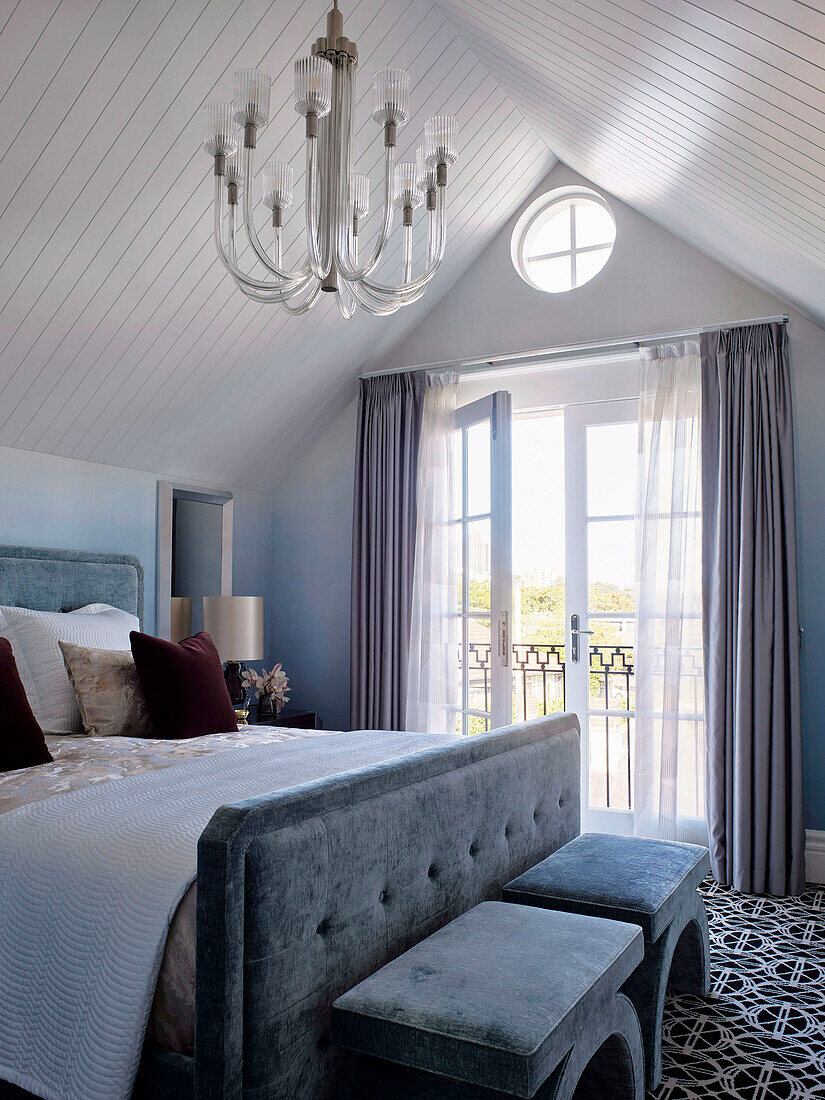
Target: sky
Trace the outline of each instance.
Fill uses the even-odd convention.
[[[564,499],[564,416],[560,412],[514,416],[512,436],[513,504],[513,569],[516,576],[544,572],[550,577],[564,577],[565,546]],[[636,424],[632,423],[591,426],[588,430],[587,449],[588,471],[588,511],[590,515],[633,514],[636,470]],[[601,581],[628,588],[634,584],[634,526],[632,521],[590,523],[588,555],[591,582]]]

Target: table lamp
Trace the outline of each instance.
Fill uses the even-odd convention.
[[[245,662],[262,660],[264,656],[264,597],[250,596],[205,596],[203,600],[203,619],[204,629],[211,637],[224,664],[224,672],[228,691],[233,704],[237,708],[246,706],[247,690],[242,683]]]

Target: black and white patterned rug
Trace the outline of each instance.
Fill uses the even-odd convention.
[[[711,882],[700,887],[708,908],[711,946],[712,991],[707,1000],[690,995],[668,998],[664,1022],[663,1083],[652,1095],[657,1100],[704,1100],[708,1098],[734,1098],[738,1100],[802,1100],[825,1097],[825,887],[811,885],[801,898],[780,899],[742,895]]]

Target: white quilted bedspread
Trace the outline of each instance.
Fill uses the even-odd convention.
[[[225,804],[332,775],[444,743],[445,738],[401,733],[359,731],[278,743],[251,746],[88,787],[25,805],[0,816],[0,1077],[50,1100],[127,1100],[132,1089],[169,924],[181,898],[196,876],[197,840],[216,808]]]

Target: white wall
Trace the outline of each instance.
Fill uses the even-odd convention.
[[[145,571],[145,629],[151,633],[155,628],[157,489],[159,475],[10,448],[0,447],[0,543],[134,554],[141,560]],[[271,495],[233,488],[234,504],[233,589],[236,594],[270,595],[271,573]]]
[[[391,356],[386,367],[406,366],[467,357],[609,339],[772,314],[784,308],[776,299],[754,287],[611,196],[607,196],[618,224],[614,251],[606,267],[591,282],[571,293],[545,294],[527,285],[514,270],[510,255],[511,235],[520,210],[505,226],[476,263]],[[558,165],[522,206],[550,188],[587,182],[563,165]]]
[[[395,351],[385,366],[404,367],[472,356],[637,335],[776,314],[786,310],[782,302],[746,282],[609,195],[617,222],[617,241],[611,261],[591,283],[569,294],[546,295],[529,288],[514,271],[510,258],[510,240],[516,214],[471,268]],[[355,413],[350,409],[318,440],[309,456],[286,479],[286,493],[274,504],[278,583],[297,575],[309,601],[311,622],[301,624],[301,597],[294,592],[282,594],[293,638],[276,626],[280,654],[333,698],[331,714],[345,715],[352,488]],[[790,330],[795,391],[802,620],[804,625],[803,684],[807,826],[825,829],[825,675],[821,672],[825,647],[825,332],[793,312]],[[550,187],[585,181],[561,164],[523,204]],[[312,585],[304,578],[307,566],[316,571]]]

